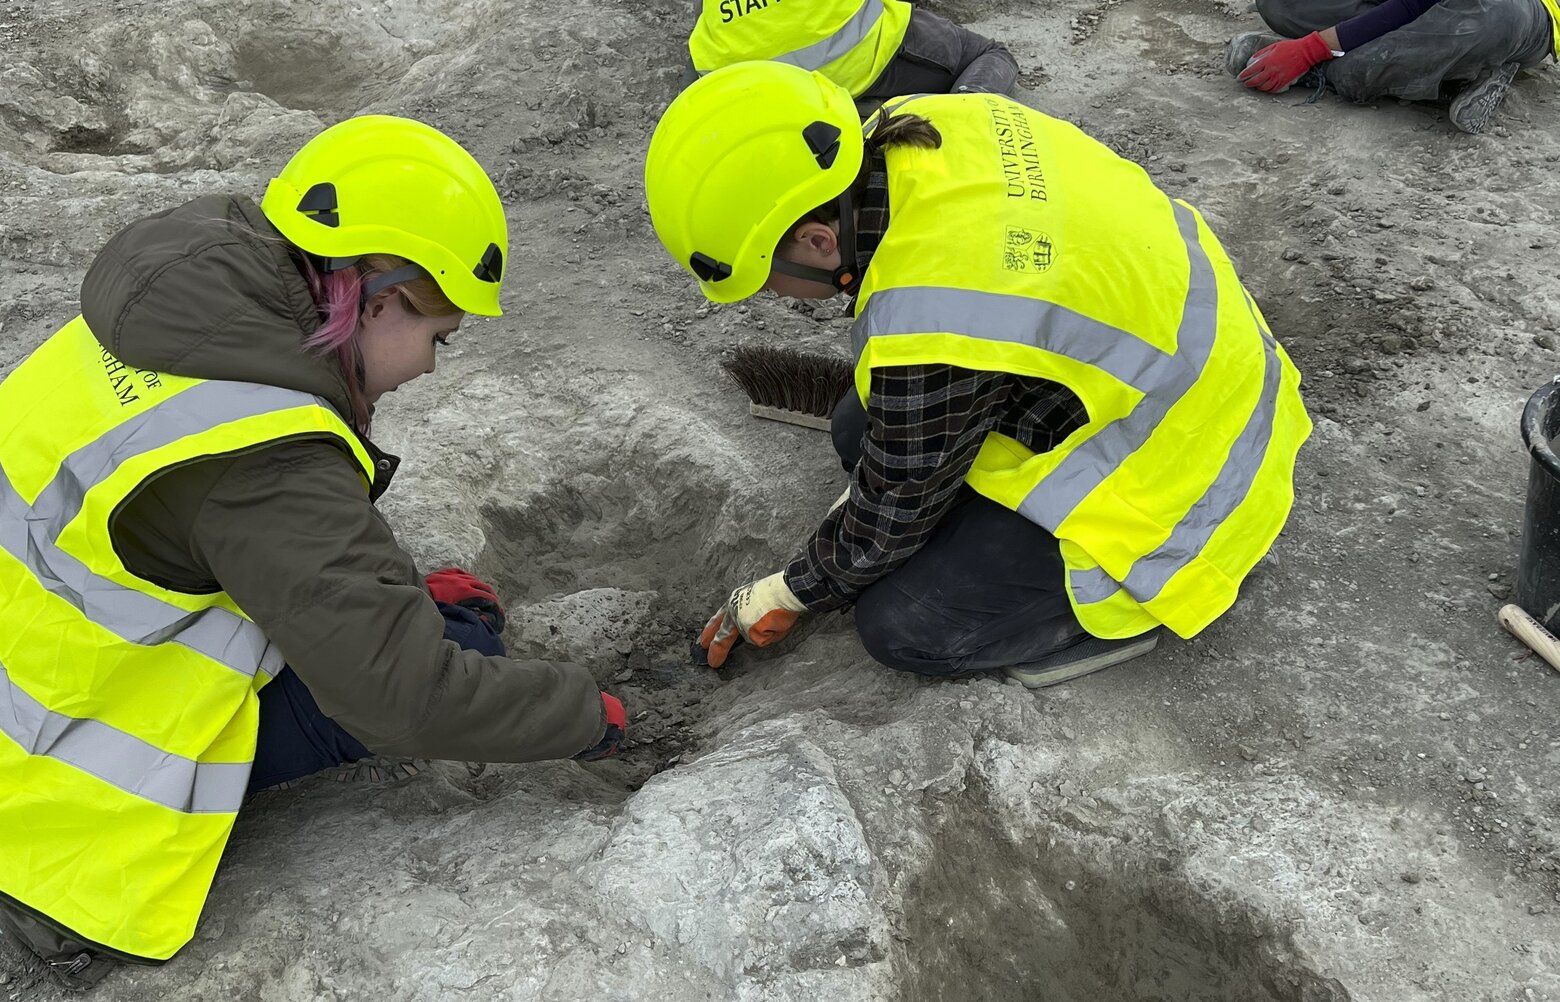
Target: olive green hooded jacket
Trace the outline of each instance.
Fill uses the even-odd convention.
[[[481,656],[443,639],[443,620],[416,569],[371,501],[384,491],[398,461],[365,443],[380,471],[372,490],[365,493],[360,467],[339,446],[324,438],[295,440],[236,455],[218,456],[169,471],[144,485],[116,514],[110,532],[120,555],[131,571],[159,585],[189,592],[225,591],[259,625],[314,696],[320,708],[374,752],[447,759],[518,762],[571,756],[596,744],[606,731],[602,702],[591,674],[579,665]],[[82,282],[82,315],[105,348],[131,366],[196,377],[261,383],[318,394],[352,422],[346,379],[335,360],[304,352],[302,341],[321,321],[289,247],[251,200],[208,196],[130,225],[106,245]]]

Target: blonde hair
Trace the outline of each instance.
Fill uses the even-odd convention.
[[[441,317],[454,315],[463,311],[453,304],[432,276],[425,276],[399,283],[394,287],[403,297],[414,311],[425,317]],[[367,280],[379,274],[387,273],[410,263],[405,259],[391,254],[369,254],[360,258],[356,265],[361,280]]]
[[[361,329],[362,293],[363,283],[377,275],[388,273],[409,264],[408,260],[393,254],[364,254],[353,265],[325,273],[319,271],[307,255],[300,255],[307,284],[322,316],[322,324],[304,340],[304,348],[319,354],[336,356],[347,384],[353,419],[359,431],[367,433],[371,413],[364,395],[358,338]],[[449,300],[432,276],[423,276],[399,283],[393,286],[413,311],[425,317],[444,317],[463,312]]]

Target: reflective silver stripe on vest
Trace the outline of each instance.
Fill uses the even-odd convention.
[[[1019,512],[1052,531],[1090,494],[1121,466],[1126,458],[1143,446],[1168,413],[1201,377],[1217,333],[1217,289],[1212,267],[1199,241],[1196,215],[1180,203],[1172,202],[1178,229],[1184,241],[1189,261],[1188,290],[1178,331],[1176,354],[1148,372],[1147,385],[1139,386],[1146,396],[1126,415],[1110,423],[1071,452],[1037,485],[1019,506]]]
[[[114,427],[66,457],[55,476],[31,505],[36,515],[50,520],[49,536],[54,539],[79,512],[86,493],[112,475],[125,461],[230,422],[309,405],[331,406],[322,399],[304,392],[250,383],[209,381],[194,385]]]
[[[1140,603],[1150,601],[1161,593],[1168,581],[1202,552],[1211,536],[1247,497],[1265,457],[1274,426],[1281,370],[1273,341],[1263,331],[1264,373],[1259,399],[1214,481],[1159,547],[1136,560],[1120,586],[1099,568],[1071,573],[1070,580],[1075,598],[1081,603],[1102,601],[1114,595],[1122,587]]]
[[[61,549],[43,532],[44,518],[35,517],[0,470],[0,547],[25,567],[47,590],[65,600],[86,618],[130,643],[149,645],[172,642],[189,647],[249,677],[260,667],[273,676],[282,660],[256,625],[222,608],[190,611],[91,572],[83,563]]]
[[[910,334],[943,333],[1031,345],[1090,364],[1145,393],[1152,389],[1154,374],[1170,356],[1138,337],[1057,304],[1026,297],[953,288],[915,286],[891,288],[873,294],[852,329],[853,351],[858,359],[870,338]]]
[[[830,36],[801,48],[772,57],[773,61],[795,65],[807,70],[818,70],[848,53],[868,37],[877,21],[884,11],[882,0],[865,0],[855,14]]]
[[[0,662],[0,732],[21,746],[28,754],[53,758],[94,776],[124,792],[182,813],[234,813],[240,808],[251,769],[251,763],[203,763],[165,752],[141,739],[96,720],[75,718],[50,710],[12,681],[4,665]]]
[[[870,297],[852,332],[858,359],[872,337],[939,332],[1031,345],[1093,365],[1145,394],[1130,413],[1108,424],[1070,453],[1020,504],[1018,511],[1051,531],[1144,444],[1167,415],[1201,377],[1217,336],[1218,291],[1212,266],[1199,240],[1197,216],[1186,205],[1170,202],[1189,260],[1188,286],[1173,356],[1166,354],[1136,336],[1051,303],[1020,297],[953,289],[918,287],[887,289]],[[1128,576],[1127,590],[1143,602],[1155,597],[1173,575],[1201,551],[1212,534],[1248,494],[1270,442],[1281,372],[1272,338],[1262,331],[1248,294],[1245,300],[1263,340],[1265,359],[1263,387],[1254,410],[1216,478],[1158,549],[1137,560]],[[1100,568],[1070,574],[1075,598],[1082,604],[1107,599],[1122,587]]]
[[[863,122],[863,136],[869,136],[879,123],[886,121],[899,111],[904,105],[924,97],[933,96],[933,92],[923,92],[894,98],[884,103]]]
[[[0,546],[24,565],[48,590],[66,600],[91,621],[130,642],[147,645],[176,642],[251,677],[259,669],[274,677],[284,663],[281,655],[254,623],[221,608],[192,612],[96,574],[56,545],[58,536],[80,510],[85,494],[133,457],[231,421],[312,404],[328,407],[327,402],[306,393],[255,384],[214,381],[201,383],[124,422],[68,456],[54,478],[29,508],[0,469]]]

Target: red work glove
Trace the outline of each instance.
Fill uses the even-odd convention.
[[[575,759],[582,761],[594,761],[614,755],[622,748],[626,740],[626,713],[621,701],[602,691],[601,697],[605,711],[607,726],[605,734],[597,745],[576,755]]]
[[[1247,86],[1269,93],[1278,93],[1286,90],[1310,69],[1334,58],[1333,52],[1317,31],[1298,39],[1284,40],[1267,46],[1256,52],[1237,78]]]
[[[505,621],[505,615],[497,594],[491,585],[458,567],[449,567],[432,572],[426,576],[426,589],[436,601],[446,604],[457,605],[470,609],[491,625],[496,633],[502,633]]]

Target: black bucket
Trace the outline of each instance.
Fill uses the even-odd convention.
[[[1531,395],[1521,418],[1521,435],[1531,457],[1529,481],[1523,525],[1516,602],[1553,634],[1560,631],[1560,559],[1560,458],[1553,449],[1553,442],[1560,430],[1560,375]]]

